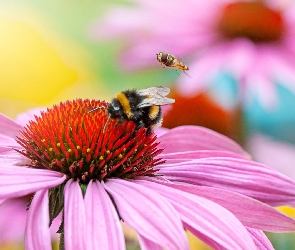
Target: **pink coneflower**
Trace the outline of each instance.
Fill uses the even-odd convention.
[[[146,128],[137,129],[132,120],[119,123],[111,118],[106,125],[107,115],[104,108],[108,103],[94,100],[79,100],[69,101],[53,107],[30,121],[14,141],[13,136],[19,127],[6,117],[1,115],[0,123],[5,129],[6,135],[1,135],[0,158],[0,200],[4,200],[35,193],[29,207],[26,229],[25,243],[27,249],[51,249],[49,229],[51,221],[59,214],[63,214],[63,222],[60,227],[62,249],[126,249],[120,219],[137,231],[140,244],[143,249],[188,249],[188,244],[184,228],[190,231],[213,248],[238,249],[254,249],[263,246],[267,249],[273,248],[261,230],[280,232],[295,230],[295,221],[271,207],[284,204],[295,205],[295,183],[277,171],[248,159],[248,155],[233,141],[208,129],[194,126],[185,126],[163,131],[158,138],[152,133],[146,133]],[[88,112],[92,107],[102,107],[95,112]]]
[[[130,46],[123,56],[124,64],[127,68],[145,66],[150,63],[152,58],[156,61],[155,54],[161,51],[167,51],[179,58],[188,58],[189,73],[192,79],[183,74],[178,84],[178,88],[181,93],[189,95],[198,91],[216,79],[216,75],[222,72],[230,73],[239,84],[240,96],[243,101],[250,96],[257,95],[264,106],[272,105],[277,101],[275,80],[295,92],[295,51],[294,47],[295,39],[295,4],[291,1],[283,6],[283,1],[275,1],[271,0],[259,1],[212,0],[200,1],[165,0],[161,1],[133,0],[135,7],[115,7],[107,14],[105,20],[93,26],[93,34],[98,38],[120,35],[125,36]]]

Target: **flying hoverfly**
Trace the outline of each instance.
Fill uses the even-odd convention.
[[[190,77],[187,73],[186,71],[190,70],[188,69],[190,68],[176,58],[175,56],[167,52],[159,52],[159,53],[155,55],[157,55],[157,59],[161,64],[164,68],[167,67],[174,68],[180,76],[178,69],[183,71],[184,73]]]

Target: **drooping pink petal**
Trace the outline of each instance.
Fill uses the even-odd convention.
[[[256,249],[259,250],[274,250],[274,249],[271,243],[264,233],[263,232],[263,231],[247,227],[247,229],[252,237],[253,240],[256,246]]]
[[[164,134],[170,130],[171,129],[160,127],[158,129],[157,127],[154,131],[155,133],[159,138],[159,136]]]
[[[28,110],[25,112],[17,115],[16,118],[16,122],[21,125],[24,126],[26,126],[30,120],[35,120],[35,115],[40,116],[41,111],[46,111],[46,108],[35,108]]]
[[[164,175],[166,179],[173,181],[177,181],[189,183],[197,185],[202,185],[216,187],[229,190],[249,196],[273,206],[286,205],[295,205],[295,182],[277,171],[255,162],[236,158],[217,157],[215,158],[210,158],[210,161],[203,159],[192,160],[183,163],[171,164],[167,164],[166,168],[161,168],[158,173]]]
[[[265,59],[267,59],[269,64],[271,65],[270,68],[272,74],[277,78],[274,79],[279,79],[282,84],[289,90],[294,94],[295,92],[295,86],[294,59],[294,54],[290,54],[290,52],[286,50],[275,50],[277,51],[272,51],[271,55],[267,54],[269,56]]]
[[[197,126],[179,126],[181,127],[174,128],[170,130],[166,133],[158,137],[161,142],[159,147],[164,148],[164,153],[170,153],[186,151],[209,150],[231,151],[237,154],[248,155],[239,145],[230,139],[218,133],[206,128]]]
[[[2,146],[1,144],[0,149],[0,156],[4,157],[6,155],[18,155],[18,158],[23,159],[26,157],[22,157],[22,155],[9,146]]]
[[[0,199],[8,199],[27,195],[35,192],[41,189],[46,189],[51,188],[57,186],[62,183],[66,179],[66,175],[58,172],[48,170],[28,168],[26,167],[18,167],[14,166],[4,167],[0,166]]]
[[[91,249],[88,247],[89,241],[83,237],[81,237],[81,233],[86,232],[86,220],[85,207],[82,192],[80,187],[79,182],[70,179],[66,184],[64,188],[64,237],[65,249],[69,249],[82,250]]]
[[[119,213],[123,220],[145,238],[168,249],[189,249],[187,239],[182,227],[182,224],[178,214],[172,205],[154,191],[141,185],[139,185],[131,181],[116,179],[106,181],[105,186],[108,192],[113,198]]]
[[[144,180],[137,180],[136,182],[151,189],[156,191],[170,201],[179,213],[184,224],[184,226],[202,240],[212,247],[219,249],[254,249],[254,244],[246,229],[236,217],[227,210],[219,205],[207,199],[165,186],[157,183]]]
[[[216,157],[230,157],[235,158],[248,159],[249,158],[244,155],[238,154],[228,151],[208,150],[200,150],[196,151],[177,152],[173,153],[163,153],[161,154],[161,158],[165,159],[167,164],[180,163],[182,163],[186,161],[198,159]],[[169,165],[164,164],[159,166],[160,168],[165,167],[169,167]]]
[[[0,134],[2,134],[10,137],[14,137],[20,133],[18,132],[24,128],[22,126],[18,124],[14,121],[6,116],[2,114],[0,114],[0,129],[1,127]]]
[[[140,246],[140,249],[143,250],[152,250],[150,249],[157,250],[162,250],[163,248],[159,245],[153,242],[138,234],[137,233]]]
[[[5,167],[16,166],[25,165],[25,163],[30,163],[28,159],[24,157],[15,151],[11,150],[10,148],[4,147],[0,147],[0,165],[1,167]]]
[[[243,101],[252,102],[254,98],[258,98],[263,108],[271,112],[276,108],[279,102],[277,92],[277,87],[275,84],[271,84],[272,78],[270,74],[266,73],[270,70],[268,66],[264,65],[267,63],[256,62],[252,64],[253,68],[249,69],[248,75],[244,79],[245,84],[247,87],[247,91],[245,94]],[[254,66],[258,64],[260,66]]]
[[[49,226],[49,208],[48,189],[44,189],[36,192],[32,201],[30,207],[28,214],[26,226],[26,230],[25,245],[26,249],[34,250],[38,250],[42,249],[47,250],[53,249],[51,247],[51,236]]]
[[[295,148],[294,144],[278,141],[264,135],[256,134],[247,139],[247,148],[255,160],[266,165],[275,169],[276,170],[281,172],[289,177],[295,181],[295,173],[294,169],[295,157]]]
[[[117,212],[109,196],[101,184],[102,183],[90,181],[87,186],[87,190],[85,196],[86,222],[87,226],[86,229],[86,233],[88,237],[89,245],[88,244],[89,249],[125,249],[125,245],[124,236]]]
[[[6,147],[10,147],[12,151],[13,148],[17,148],[17,149],[21,148],[20,146],[13,137],[8,136],[3,134],[0,134],[0,138],[1,146]]]
[[[22,240],[24,236],[26,222],[27,212],[26,210],[28,201],[29,200],[25,199],[15,198],[17,199],[12,199],[6,200],[2,205],[0,200],[0,242],[10,241],[17,240]],[[8,215],[14,215],[12,216],[6,216]]]
[[[192,77],[193,78],[189,78],[185,76],[181,77],[176,86],[178,92],[186,96],[190,96],[195,95],[199,92],[203,90],[212,80],[216,74],[220,73],[222,69],[225,70],[231,70],[227,68],[226,58],[230,57],[231,55],[228,50],[231,50],[230,45],[228,48],[226,44],[219,44],[213,46],[208,49],[204,49],[201,56],[196,55],[194,56],[198,59],[189,64],[190,69],[189,72]],[[244,66],[243,63],[239,63],[238,66],[240,68]]]
[[[279,232],[286,232],[295,231],[295,220],[283,214],[277,210],[270,206],[266,204],[254,199],[228,190],[210,187],[190,185],[186,184],[174,183],[160,181],[161,184],[187,192],[210,200],[222,206],[231,212],[246,226],[266,231]],[[272,218],[271,220],[268,218]]]

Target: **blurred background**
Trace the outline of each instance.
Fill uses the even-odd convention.
[[[176,126],[188,124],[205,126],[232,138],[242,145],[256,160],[266,164],[286,174],[291,178],[295,179],[295,97],[295,5],[294,1],[273,0],[265,1],[234,1],[220,0],[198,1],[164,0],[160,2],[144,0],[88,0],[84,1],[52,0],[1,0],[0,5],[0,112],[14,119],[21,113],[37,107],[48,107],[65,100],[79,98],[100,99],[108,101],[118,92],[130,88],[143,88],[161,85],[171,87],[171,96],[177,100],[171,107],[166,107],[163,126],[171,128]],[[190,68],[187,75],[172,68],[163,68],[156,58],[156,53],[167,51]],[[276,249],[294,249],[295,243],[294,234],[267,234]],[[0,237],[0,249],[23,249],[22,232],[15,237]],[[210,249],[189,235],[193,249]],[[130,239],[130,249],[138,249],[138,245],[134,242],[134,233],[126,233]],[[6,222],[2,217],[0,206],[0,234],[6,231]],[[291,216],[295,216],[294,210],[287,207],[278,208]]]

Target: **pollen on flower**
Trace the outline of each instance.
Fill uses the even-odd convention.
[[[281,13],[277,10],[272,9],[268,6],[262,1],[239,1],[227,4],[223,7],[221,11],[220,16],[217,27],[221,34],[228,38],[245,37],[255,42],[266,42],[275,41],[279,40],[282,36],[284,32],[285,28],[285,23]]]
[[[147,175],[152,176],[158,171],[153,167],[164,162],[159,158],[154,158],[163,151],[157,148],[156,136],[152,133],[146,133],[146,128],[137,129],[133,121],[125,121],[121,123],[115,119],[108,119],[108,115],[105,108],[101,108],[93,112],[88,112],[95,107],[107,107],[107,103],[102,101],[94,100],[84,100],[78,99],[56,105],[31,121],[20,134],[16,141],[25,149],[19,152],[30,159],[32,168],[50,169],[64,173],[70,178],[79,179],[81,183],[87,183],[92,179],[102,180],[110,177],[131,178],[142,175]]]

